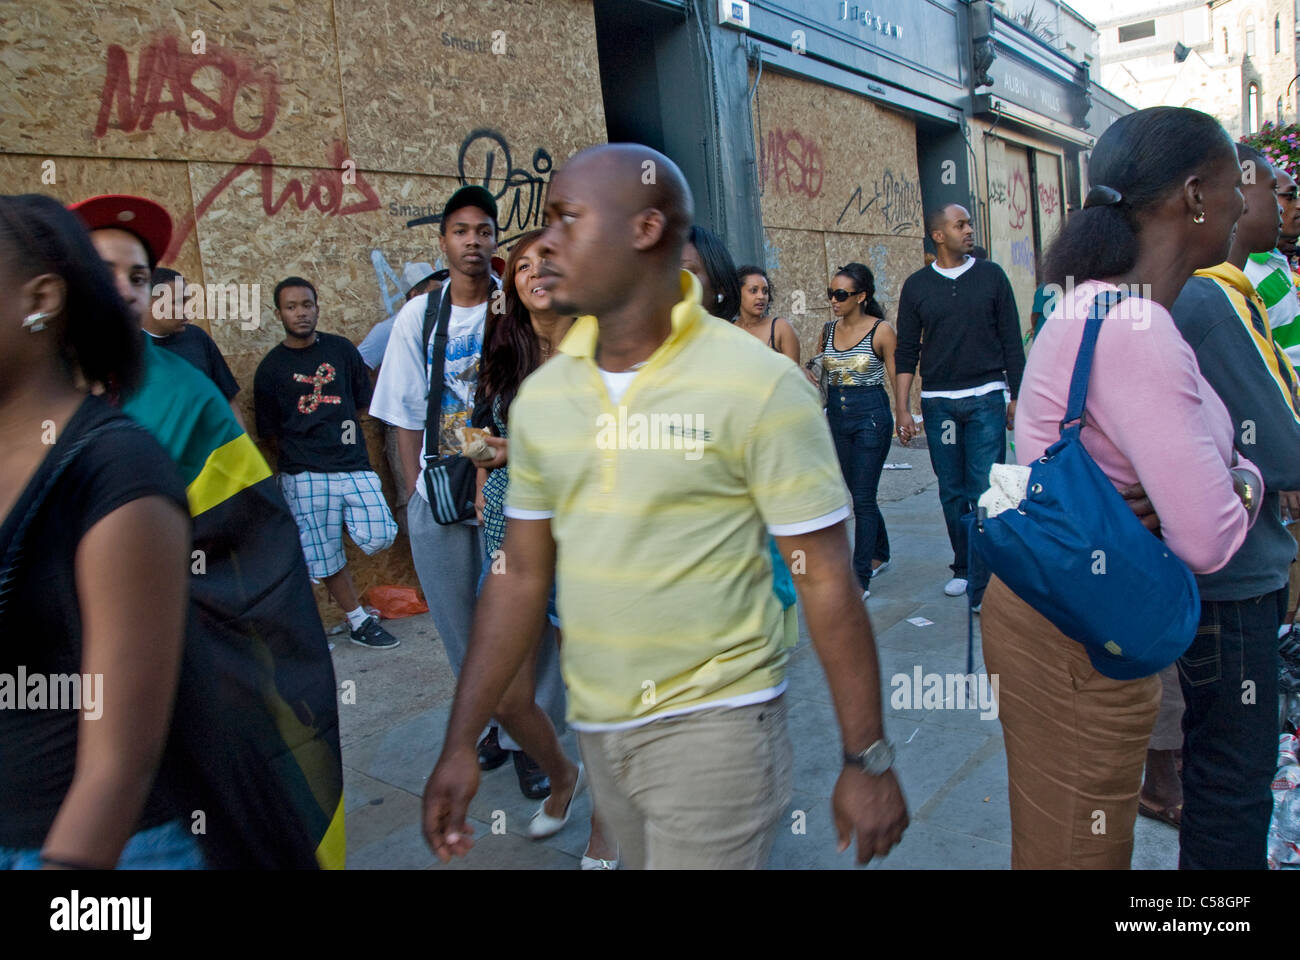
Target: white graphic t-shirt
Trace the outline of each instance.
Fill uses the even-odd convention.
[[[369,409],[371,416],[403,429],[424,430],[427,405],[427,386],[431,375],[433,335],[427,345],[420,342],[429,294],[414,297],[397,313]],[[486,301],[471,307],[451,306],[444,371],[439,435],[443,456],[460,451],[454,428],[469,425],[472,415],[488,305]],[[417,492],[428,501],[423,471],[416,485]],[[441,454],[421,447],[421,462]]]

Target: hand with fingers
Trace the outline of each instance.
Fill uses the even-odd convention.
[[[1120,493],[1130,508],[1148,530],[1158,535],[1160,531],[1160,521],[1151,502],[1147,496],[1141,483],[1137,483],[1120,489]]]
[[[860,769],[848,767],[841,773],[833,792],[832,811],[838,837],[838,852],[845,852],[856,836],[857,846],[856,860],[859,865],[869,862],[874,857],[884,857],[900,840],[910,821],[901,789],[892,769],[880,775],[871,775]]]
[[[466,856],[472,845],[473,829],[466,820],[468,804],[476,793],[479,781],[479,769],[475,753],[473,749],[442,754],[426,784],[423,799],[423,830],[426,841],[442,863],[448,863],[453,856]]]

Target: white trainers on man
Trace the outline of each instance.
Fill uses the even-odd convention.
[[[944,588],[945,595],[952,597],[958,597],[964,595],[967,589],[967,579],[963,578],[955,577],[948,581]]]

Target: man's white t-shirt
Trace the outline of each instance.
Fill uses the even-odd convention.
[[[432,361],[432,333],[428,345],[420,343],[429,293],[412,298],[396,315],[369,409],[371,416],[403,429],[424,431]],[[471,307],[451,306],[441,409],[440,436],[444,454],[459,451],[454,432],[455,428],[470,425],[488,305],[486,301]],[[422,470],[415,489],[428,502],[429,496]],[[422,441],[420,460],[422,466],[431,453]]]

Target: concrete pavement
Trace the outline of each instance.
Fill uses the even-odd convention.
[[[964,672],[967,634],[964,601],[943,596],[951,556],[927,451],[894,445],[889,461],[912,466],[910,470],[885,470],[879,494],[891,541],[893,565],[873,583],[868,605],[879,648],[886,710],[886,731],[897,750],[896,769],[909,806],[911,825],[891,855],[866,869],[1008,868],[1010,834],[1005,757],[1000,723],[975,709],[894,709],[890,704],[893,677]],[[470,812],[477,842],[468,857],[445,866],[438,863],[420,836],[420,794],[440,748],[454,690],[454,679],[428,614],[385,624],[403,645],[392,652],[364,649],[336,636],[335,665],[339,683],[349,867],[356,869],[576,869],[586,843],[589,796],[578,798],[569,827],[541,843],[528,840],[523,832],[538,803],[521,797],[511,763],[484,775]],[[801,636],[788,670],[789,729],[794,748],[794,796],[769,864],[774,869],[853,869],[852,854],[837,854],[828,798],[841,768],[839,732],[824,675],[801,618]],[[1171,870],[1177,865],[1177,833],[1173,828],[1138,817],[1133,867]],[[571,731],[561,739],[570,756],[577,757],[575,737]],[[976,618],[976,674],[983,672]],[[921,627],[908,620],[920,617],[932,622]]]

